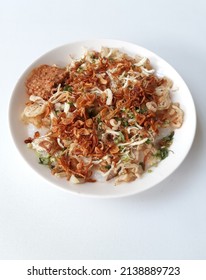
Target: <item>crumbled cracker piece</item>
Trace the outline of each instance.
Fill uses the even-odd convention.
[[[45,100],[47,100],[51,97],[52,89],[58,86],[65,78],[68,74],[68,72],[65,68],[61,68],[54,66],[45,65],[41,65],[33,70],[30,74],[26,82],[26,87],[28,96],[29,95],[34,95],[39,96]]]

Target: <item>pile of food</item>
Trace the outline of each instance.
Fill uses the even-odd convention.
[[[57,66],[41,65],[32,71],[26,81],[26,87],[29,99],[22,114],[22,119],[25,123],[34,125],[37,129],[33,136],[26,139],[25,142],[29,147],[37,152],[40,163],[49,167],[53,175],[65,177],[73,183],[96,182],[94,174],[98,172],[106,181],[115,177],[115,184],[132,181],[139,177],[168,156],[175,129],[179,128],[183,122],[183,113],[178,104],[172,102],[171,95],[172,81],[165,77],[158,77],[147,58],[138,56],[132,57],[115,49],[103,47],[100,52],[92,50],[87,50],[82,58],[73,61],[63,69]],[[41,128],[46,128],[46,132],[41,133]]]

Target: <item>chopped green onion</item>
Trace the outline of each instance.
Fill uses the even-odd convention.
[[[170,134],[162,139],[163,140],[166,142],[169,142],[173,140],[174,132],[173,130]]]
[[[73,90],[72,86],[68,85],[66,85],[65,87],[64,85],[63,91],[69,91],[71,94],[73,91]]]
[[[129,162],[131,159],[129,155],[127,154],[125,154],[121,157],[122,161],[127,162]]]
[[[158,144],[160,144],[158,145],[162,147],[165,146],[163,147],[168,147],[172,144],[174,133],[174,132],[173,130],[170,134],[164,137],[160,140]]]
[[[50,162],[50,157],[41,157],[40,155],[39,160],[39,164],[48,165]]]
[[[150,140],[149,137],[145,143],[147,144],[151,144],[152,140],[151,142],[151,138]]]
[[[119,135],[119,137],[118,137],[122,143],[123,142],[125,141],[125,138],[122,132],[120,130]]]
[[[114,141],[115,144],[118,144],[119,143],[119,139],[117,138],[115,138]]]
[[[157,157],[161,159],[162,160],[166,158],[167,157],[168,157],[169,152],[167,148],[165,147],[161,147],[157,152],[155,155]]]
[[[124,119],[122,119],[122,124],[124,127],[128,127],[129,125],[128,121]]]
[[[132,112],[128,112],[128,114],[127,114],[130,119],[133,119],[134,118],[134,114]]]
[[[145,107],[143,108],[139,107],[141,108],[137,107],[136,110],[138,113],[143,114],[147,112],[147,108]]]
[[[124,146],[119,146],[119,150],[122,152],[125,148]]]
[[[108,171],[111,167],[111,165],[106,165],[105,167]]]
[[[74,102],[68,102],[68,104],[72,106],[73,104],[74,106]]]

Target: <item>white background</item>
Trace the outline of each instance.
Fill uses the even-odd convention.
[[[206,185],[205,152],[206,134],[205,130],[206,70],[206,12],[205,0],[187,1],[167,0],[146,1],[124,0],[86,0],[52,0],[27,0],[11,1],[0,1],[0,104],[0,174],[1,178],[0,193],[0,259],[206,259]],[[118,39],[133,42],[155,52],[174,66],[189,86],[195,102],[198,116],[197,134],[192,148],[187,158],[174,174],[154,188],[146,192],[132,197],[117,199],[92,199],[75,196],[56,188],[36,175],[20,156],[10,136],[8,122],[8,106],[12,91],[19,76],[36,58],[54,47],[70,42],[92,38],[101,38]]]

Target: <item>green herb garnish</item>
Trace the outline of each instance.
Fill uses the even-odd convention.
[[[142,108],[140,107],[136,107],[136,111],[141,114],[145,114],[147,112],[147,108],[146,107]]]
[[[41,157],[40,155],[39,160],[39,164],[48,165],[50,162],[50,157]]]
[[[125,140],[124,134],[120,131],[119,134],[118,139],[119,137],[120,142],[124,142]]]
[[[127,114],[130,119],[133,119],[134,117],[134,113],[130,112],[127,113],[129,114]]]
[[[130,126],[129,125],[128,121],[126,119],[122,119],[122,121],[121,121],[123,126],[126,127]]]
[[[158,149],[157,153],[154,155],[162,160],[166,158],[167,157],[168,157],[169,152],[167,147],[160,147],[162,148]]]
[[[121,158],[121,160],[125,162],[129,162],[131,159],[129,155],[128,154],[124,154]]]
[[[90,119],[91,118],[96,117],[97,113],[96,109],[94,108],[96,107],[90,107],[86,109],[87,113]]]
[[[65,87],[64,85],[63,91],[69,91],[71,94],[73,91],[73,90],[72,86],[68,85],[66,85]]]
[[[151,144],[152,140],[151,142],[151,138],[150,140],[149,137],[145,143],[147,144]]]
[[[145,169],[145,166],[144,162],[139,162],[139,164],[142,168],[144,172]]]
[[[174,131],[173,130],[170,134],[164,137],[160,140],[158,144],[159,144],[160,147],[164,146],[165,147],[169,147],[172,143],[174,135]]]
[[[114,141],[115,144],[118,144],[119,143],[119,139],[117,138],[115,138]]]
[[[97,124],[101,123],[102,122],[101,117],[99,114],[97,117]]]
[[[125,142],[125,138],[123,133],[121,132],[119,132],[119,136],[118,136],[114,139],[114,143],[117,144],[124,142]]]
[[[111,165],[106,165],[105,167],[108,171],[111,167]]]

